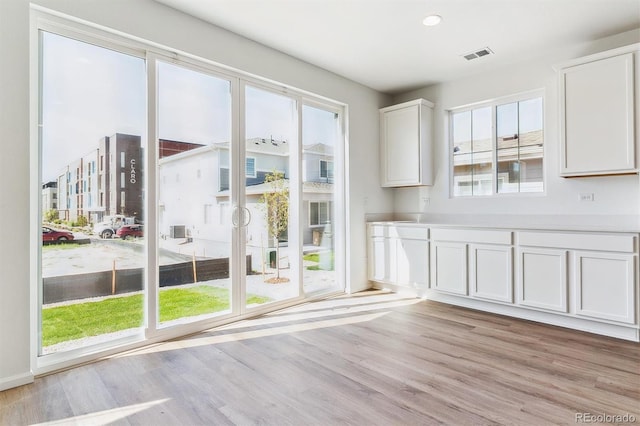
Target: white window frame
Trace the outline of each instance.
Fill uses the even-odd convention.
[[[535,192],[497,192],[497,182],[500,178],[497,168],[498,161],[497,154],[497,143],[496,108],[501,105],[529,100],[538,98],[542,98],[543,130],[543,140],[547,141],[546,116],[546,98],[544,89],[537,89],[516,94],[451,108],[447,110],[448,128],[448,136],[449,192],[449,198],[466,198],[503,197],[510,197],[514,196],[518,197],[545,196],[547,187],[546,171],[547,163],[545,160],[545,143],[543,141],[542,173],[542,182],[543,190]],[[491,107],[491,133],[492,155],[491,186],[491,193],[478,195],[455,195],[454,193],[456,178],[454,174],[454,141],[453,114],[466,112],[487,107]],[[487,175],[481,175],[482,178]]]

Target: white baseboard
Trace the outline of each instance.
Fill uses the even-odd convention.
[[[573,329],[636,342],[640,342],[640,330],[638,326],[620,325],[588,319],[578,318],[568,315],[544,312],[540,310],[511,305],[483,301],[476,299],[446,294],[437,291],[431,290],[427,294],[426,299],[493,313]]]
[[[22,374],[16,375],[10,377],[0,378],[0,391],[1,391],[27,384],[33,383],[34,379],[34,375],[30,372]]]

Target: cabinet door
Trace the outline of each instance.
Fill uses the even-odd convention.
[[[395,269],[395,250],[391,246],[391,244],[395,245],[395,240],[381,237],[371,237],[369,241],[369,280],[387,282],[392,279],[392,268]]]
[[[632,324],[636,323],[636,309],[634,296],[635,274],[635,259],[633,255],[590,252],[576,252],[575,256],[576,298],[576,313],[580,315]]]
[[[564,69],[561,74],[561,85],[564,90],[561,121],[562,128],[562,174],[568,176],[596,174],[609,174],[635,171],[634,94],[633,54],[629,53]]]
[[[519,304],[544,309],[561,312],[567,312],[567,250],[528,248],[520,248],[519,253]]]
[[[496,301],[513,303],[513,269],[512,248],[508,247],[484,245],[470,245],[470,273],[469,277],[472,295],[475,297]]]
[[[428,247],[428,242],[422,240],[400,239],[397,242],[397,250],[396,254],[397,264],[397,281],[399,285],[409,286],[415,288],[428,288],[428,272],[429,268]]]
[[[420,183],[420,114],[419,105],[411,105],[405,107],[384,112],[382,116],[382,147],[381,151],[383,168],[383,186],[415,185]]]
[[[432,287],[440,291],[462,295],[468,295],[467,280],[467,245],[463,243],[443,242],[433,242],[431,252],[431,277]]]

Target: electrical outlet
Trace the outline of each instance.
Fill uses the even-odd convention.
[[[580,193],[579,198],[580,201],[595,201],[594,193]]]
[[[422,201],[424,205],[429,205],[430,203],[430,198],[428,197],[422,197]]]

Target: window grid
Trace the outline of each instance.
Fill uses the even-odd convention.
[[[543,165],[544,130],[543,125],[543,98],[541,94],[513,98],[509,100],[503,99],[470,108],[450,110],[452,182],[451,180],[451,193],[453,197],[493,195],[508,193],[544,192]]]

